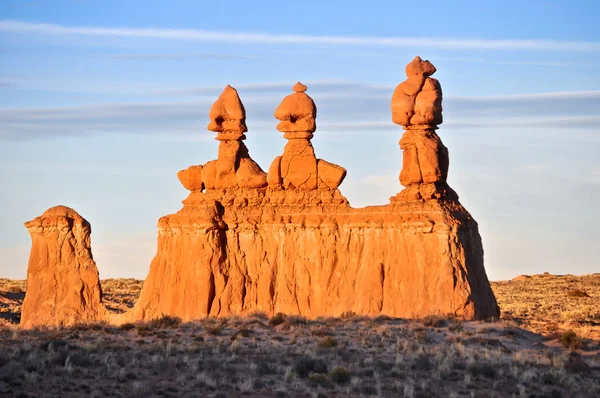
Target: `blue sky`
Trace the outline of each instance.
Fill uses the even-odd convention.
[[[216,158],[217,143],[206,129],[208,109],[227,83],[236,87],[247,109],[248,148],[265,171],[273,158],[282,152],[285,141],[275,127],[274,110],[296,81],[305,83],[319,110],[314,144],[318,156],[347,168],[349,173],[341,189],[355,207],[386,203],[400,188],[401,153],[397,143],[403,131],[391,122],[389,103],[394,87],[405,79],[404,66],[417,54],[435,64],[444,93],[444,123],[438,132],[451,154],[449,181],[480,225],[488,274],[493,280],[510,278],[523,273],[600,273],[600,252],[596,229],[600,216],[597,203],[600,192],[600,30],[597,26],[600,7],[596,1],[412,2],[305,1],[301,2],[232,1],[222,2],[174,1],[1,1],[0,8],[0,276],[25,278],[30,239],[23,224],[57,203],[73,207],[93,224],[92,247],[102,277],[145,277],[155,250],[157,218],[179,210],[187,192],[175,178],[178,170]]]

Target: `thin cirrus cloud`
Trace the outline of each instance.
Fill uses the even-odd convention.
[[[46,35],[110,37],[125,38],[146,38],[210,42],[258,43],[267,44],[311,44],[383,47],[427,48],[457,50],[519,50],[542,51],[571,51],[600,52],[600,42],[588,41],[574,41],[531,39],[514,39],[508,40],[498,39],[458,38],[434,37],[386,37],[364,36],[324,36],[293,34],[278,34],[247,32],[232,32],[191,29],[145,28],[111,28],[87,26],[66,26],[57,24],[41,23],[35,23],[12,20],[0,20],[0,32]]]
[[[53,136],[83,136],[100,133],[187,134],[197,138],[197,132],[205,130],[208,111],[222,87],[201,87],[177,94],[198,95],[196,99],[185,101],[165,101],[157,103],[136,103],[34,108],[0,108],[0,141],[10,141],[49,138]],[[600,122],[597,111],[600,107],[600,91],[572,91],[484,97],[445,97],[444,102],[445,126],[449,128],[526,127],[566,127],[582,129],[594,129]],[[389,117],[389,101],[393,88],[353,82],[332,81],[308,82],[319,111],[319,131],[366,131],[394,129]],[[254,131],[273,128],[275,121],[272,114],[284,95],[290,92],[290,83],[256,83],[237,86],[247,111],[249,128]]]
[[[132,61],[151,61],[172,60],[191,59],[224,60],[234,60],[239,59],[248,60],[257,59],[254,57],[241,55],[229,54],[207,53],[159,53],[155,54],[117,54],[109,55],[108,58],[117,60]]]

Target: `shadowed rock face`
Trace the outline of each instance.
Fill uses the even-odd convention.
[[[97,268],[92,256],[90,241],[91,228],[89,223],[74,210],[64,206],[57,206],[47,210],[43,215],[25,223],[32,239],[32,244],[27,275],[27,291],[22,310],[21,324],[24,328],[40,325],[53,325],[92,321],[104,318],[106,310],[101,303],[102,295]]]
[[[136,320],[147,320],[165,315],[180,316],[183,320],[255,312],[298,314],[308,317],[337,316],[348,311],[366,315],[383,314],[396,317],[420,317],[432,314],[450,314],[469,319],[499,317],[499,310],[484,269],[482,245],[476,222],[459,202],[458,197],[447,184],[448,154],[435,130],[441,121],[441,88],[429,76],[436,71],[432,64],[417,57],[407,68],[408,80],[397,88],[392,103],[393,119],[407,130],[399,143],[405,156],[400,181],[406,188],[384,205],[357,209],[351,207],[338,189],[346,174],[343,168],[315,157],[311,139],[316,129],[316,105],[299,82],[277,109],[274,116],[281,121],[277,127],[288,141],[283,153],[274,160],[267,175],[251,158],[242,141],[245,137],[245,110],[235,90],[228,85],[211,110],[209,129],[218,133],[219,146],[218,159],[199,166],[193,166],[177,173],[182,185],[191,191],[179,212],[161,218],[158,223],[158,248],[138,301],[130,312],[121,315],[107,314],[104,318],[115,323]],[[54,259],[41,267],[61,270]],[[51,298],[55,293],[45,290],[37,296]],[[50,243],[62,238],[48,235]],[[56,280],[69,280],[61,275]]]

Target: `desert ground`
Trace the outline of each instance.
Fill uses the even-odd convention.
[[[0,279],[0,396],[91,396],[95,397],[116,396],[231,397],[235,396],[314,397],[394,396],[409,397],[600,397],[600,274],[582,276],[541,274],[491,283],[502,312],[501,320],[465,321],[446,316],[432,316],[417,320],[396,319],[383,316],[368,318],[349,313],[339,317],[310,320],[295,316],[255,314],[223,319],[209,318],[183,324],[178,318],[166,317],[154,321],[116,326],[101,323],[23,330],[18,325],[26,281]],[[125,311],[133,305],[144,282],[131,279],[102,280],[105,304],[113,311]]]

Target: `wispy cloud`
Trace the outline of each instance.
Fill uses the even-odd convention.
[[[371,94],[388,95],[388,97],[395,87],[389,86],[374,85],[351,81],[343,80],[314,80],[312,81],[302,81],[308,88],[309,94],[317,93],[331,95],[337,95],[341,96],[350,91],[359,91],[364,95]],[[273,82],[242,84],[235,84],[234,86],[240,93],[245,95],[264,94],[275,94],[286,95],[292,92],[292,87],[294,82]],[[195,87],[180,89],[162,90],[158,94],[162,95],[173,95],[191,96],[218,95],[223,90],[224,86],[207,86],[205,87]]]
[[[188,101],[167,101],[163,96],[163,101],[152,103],[124,103],[46,108],[0,108],[0,141],[28,140],[56,136],[81,136],[106,133],[154,134],[158,136],[188,137],[192,140],[213,138],[206,130],[208,110],[223,87],[212,86],[170,92],[174,95],[199,95],[196,99]],[[600,91],[579,91],[575,92],[558,92],[482,97],[445,97],[444,102],[445,128],[497,128],[501,127],[520,128],[561,128],[594,130],[600,123],[600,116],[596,113],[600,106]],[[393,87],[370,85],[357,82],[331,81],[314,81],[307,84],[319,110],[318,128],[321,133],[343,133],[394,130],[399,128],[390,121],[389,103]],[[248,117],[247,122],[251,132],[273,130],[277,122],[271,115],[284,96],[291,92],[292,82],[247,84],[236,86],[245,105]]]
[[[108,58],[112,59],[130,61],[144,61],[167,60],[177,60],[194,58],[195,59],[218,60],[225,60],[246,59],[244,60],[256,59],[255,57],[238,55],[233,54],[201,53],[159,53],[155,54],[117,54],[109,55]]]
[[[518,50],[541,51],[577,51],[600,52],[600,42],[588,41],[572,41],[533,39],[489,39],[467,38],[429,37],[385,37],[363,36],[321,36],[294,34],[274,34],[268,33],[215,31],[190,29],[148,28],[112,28],[85,26],[67,26],[56,24],[27,22],[11,20],[0,20],[0,31],[15,33],[25,33],[43,35],[97,36],[104,37],[133,38],[147,38],[212,42],[258,43],[269,44],[311,44],[334,45],[355,45],[360,46],[422,48],[460,50]]]

